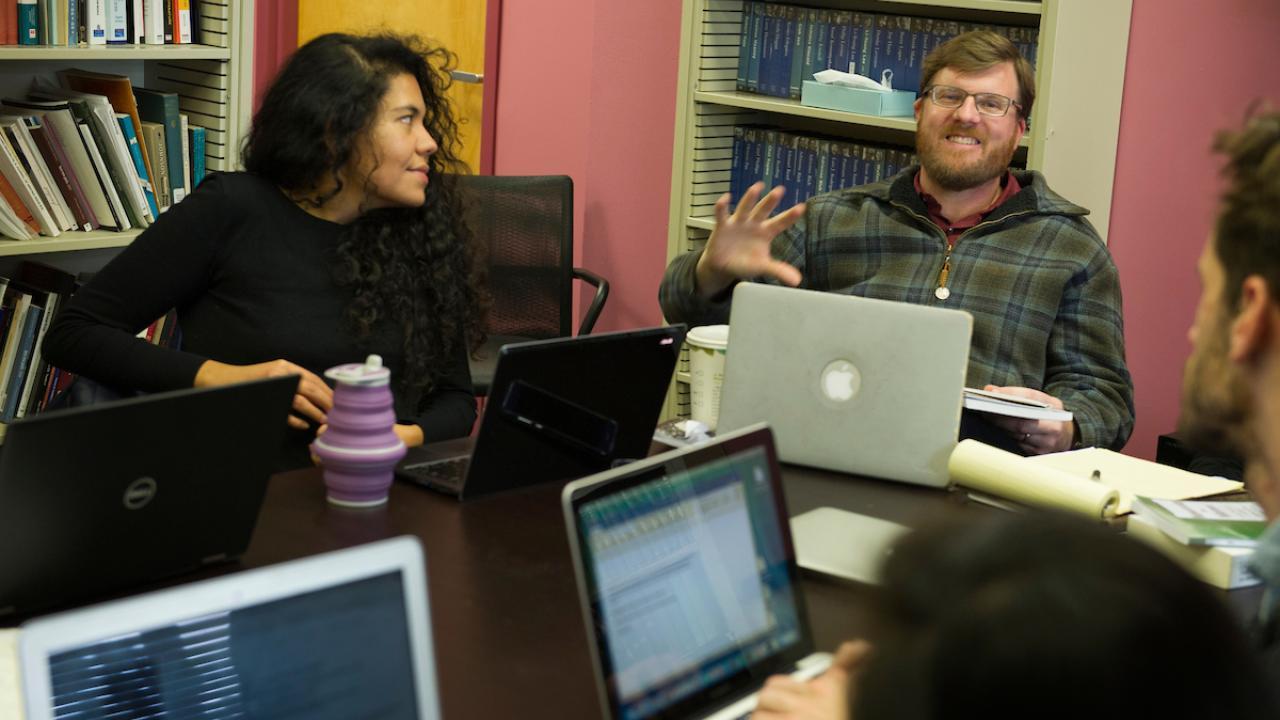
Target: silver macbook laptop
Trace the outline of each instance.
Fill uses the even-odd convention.
[[[754,709],[754,695],[769,675],[783,673],[813,678],[829,665],[830,656],[814,652],[782,492],[780,473],[769,429],[758,426],[723,436],[711,443],[673,451],[571,483],[562,496],[573,558],[598,688],[606,718],[633,720],[654,718],[737,718]]]
[[[225,576],[29,621],[19,633],[19,655],[27,717],[31,720],[71,717],[87,720],[122,717],[249,717],[281,719],[395,718],[437,720],[439,712],[423,556],[416,538],[403,537]]]
[[[965,312],[823,292],[741,282],[734,291],[718,428],[728,430],[766,421],[773,428],[782,461],[869,476],[940,487],[948,484],[947,459],[957,443],[973,319]]]

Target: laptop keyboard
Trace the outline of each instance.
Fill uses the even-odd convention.
[[[413,481],[429,488],[445,492],[454,495],[460,495],[469,464],[470,456],[462,456],[443,460],[438,460],[406,465],[400,468],[400,473]]]

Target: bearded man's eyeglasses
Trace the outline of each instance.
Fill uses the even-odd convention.
[[[952,109],[960,107],[971,95],[975,101],[975,107],[980,114],[992,117],[1004,117],[1011,106],[1016,106],[1021,109],[1021,105],[1010,98],[996,93],[970,93],[962,89],[950,86],[940,85],[935,85],[926,88],[923,94],[927,95],[933,104],[941,108]]]

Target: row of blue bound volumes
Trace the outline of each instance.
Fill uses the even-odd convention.
[[[941,19],[844,10],[819,9],[751,0],[744,1],[736,83],[738,89],[772,96],[799,99],[803,80],[811,80],[813,73],[827,69],[855,72],[881,83],[887,76],[894,90],[918,91],[924,58],[941,43],[964,32],[981,29],[994,31],[1009,38],[1029,62],[1034,63],[1038,40],[1038,28],[972,23]]]
[[[888,177],[917,162],[915,153],[908,149],[799,134],[771,128],[748,126],[735,126],[730,181],[730,191],[735,203],[751,184],[761,180],[767,188],[783,184],[787,193],[778,208],[784,209],[818,194],[872,182]]]

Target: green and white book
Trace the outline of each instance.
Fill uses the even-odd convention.
[[[1227,547],[1256,547],[1257,541],[1268,525],[1259,505],[1253,502],[1169,500],[1137,497],[1133,507],[1135,512],[1150,521],[1167,535],[1185,545],[1205,545]]]

